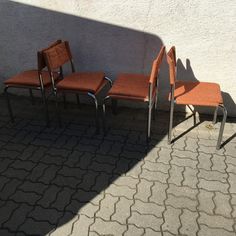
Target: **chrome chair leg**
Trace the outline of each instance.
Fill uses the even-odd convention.
[[[168,144],[171,144],[172,136],[173,119],[174,105],[174,100],[171,100],[170,103],[170,110],[169,125],[168,140]]]
[[[221,147],[222,138],[225,124],[226,122],[227,115],[227,111],[225,107],[223,106],[225,105],[220,105],[218,106],[222,109],[223,113],[223,117],[220,128],[219,133],[217,144],[216,148],[218,151]]]
[[[89,95],[92,99],[93,98],[95,106],[95,116],[96,130],[96,134],[99,134],[100,132],[99,118],[98,115],[98,104],[97,99],[95,95],[91,93],[88,93],[88,97]]]
[[[150,137],[151,133],[150,135],[151,131],[151,125],[152,111],[152,107],[150,103],[148,103],[148,115],[147,119],[148,117],[147,122],[147,143],[149,141]]]
[[[7,103],[8,110],[12,124],[14,122],[14,118],[13,113],[11,107],[9,96],[7,91],[9,87],[5,87],[4,92]]]
[[[214,115],[212,123],[215,124],[217,123],[217,116],[218,110],[218,106],[215,108]]]

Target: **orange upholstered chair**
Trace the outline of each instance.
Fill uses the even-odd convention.
[[[194,81],[195,82],[188,81],[176,80],[177,69],[176,64],[176,51],[174,45],[167,54],[167,61],[169,65],[170,85],[170,94],[169,98],[170,102],[170,115],[169,128],[168,141],[169,145],[172,141],[171,138],[172,132],[173,120],[174,104],[185,105],[191,105],[202,106],[215,107],[215,112],[213,122],[214,124],[216,121],[218,108],[221,108],[223,111],[223,118],[220,129],[217,143],[216,148],[220,150],[224,126],[226,121],[227,115],[227,111],[223,103],[220,87],[217,83],[213,83]]]
[[[29,89],[30,95],[32,100],[32,104],[34,104],[33,94],[33,90],[40,90],[42,95],[42,98],[45,109],[46,122],[49,123],[49,119],[47,105],[47,99],[45,91],[50,88],[52,84],[51,81],[48,71],[44,70],[46,66],[43,56],[43,51],[60,43],[62,41],[60,40],[55,41],[57,42],[52,43],[49,47],[37,52],[38,68],[39,69],[30,70],[22,72],[4,81],[5,87],[4,91],[7,102],[9,112],[11,119],[12,122],[14,122],[14,117],[12,111],[8,94],[8,90],[11,88],[25,89]],[[55,72],[54,77],[55,81],[59,78],[59,74]]]
[[[59,121],[61,126],[60,112],[58,105],[58,98],[57,100],[58,93],[62,93],[63,95],[66,93],[72,93],[76,94],[78,99],[79,94],[83,94],[87,95],[93,99],[95,106],[96,122],[97,132],[99,132],[98,108],[97,95],[101,90],[108,82],[112,85],[112,81],[102,72],[75,72],[72,55],[70,50],[69,43],[65,41],[43,52],[44,56],[52,81],[54,81],[54,74],[60,69],[61,74],[62,78],[54,87],[54,93],[56,100],[56,104]],[[63,77],[63,70],[62,66],[70,62],[72,73]]]
[[[104,123],[104,130],[106,133],[105,114],[106,110],[105,106],[106,100],[111,98],[116,107],[116,101],[120,99],[133,101],[142,102],[146,103],[148,107],[147,136],[147,141],[150,137],[151,127],[151,121],[152,111],[153,107],[157,108],[158,84],[159,80],[157,79],[162,60],[165,53],[165,48],[163,45],[157,57],[153,62],[151,73],[150,75],[136,74],[120,74],[117,78],[104,101],[103,105]]]

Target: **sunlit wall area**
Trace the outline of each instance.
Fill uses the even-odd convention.
[[[119,72],[126,72],[149,73],[152,61],[163,43],[169,50],[172,45],[176,45],[178,62],[178,79],[218,82],[222,89],[224,98],[230,115],[236,116],[236,58],[236,2],[232,0],[223,1],[217,0],[198,1],[194,0],[185,1],[175,0],[116,0],[112,1],[102,0],[70,0],[66,1],[56,0],[49,1],[43,0],[18,0],[12,1],[0,0],[0,7],[0,56],[1,60],[0,67],[0,80],[2,81],[21,70],[36,67],[36,51],[44,47],[51,42],[59,38],[69,40],[74,54],[77,70],[102,70],[114,80]],[[163,62],[160,78],[161,86],[159,100],[160,108],[166,108],[168,104],[167,100],[168,88],[168,69],[167,64]]]

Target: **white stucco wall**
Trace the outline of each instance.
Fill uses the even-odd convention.
[[[117,73],[124,71],[131,72],[143,72],[147,73],[150,69],[150,63],[163,42],[168,49],[174,44],[177,50],[179,78],[220,83],[224,99],[230,115],[236,115],[236,1],[232,0],[167,0],[163,1],[159,0],[68,0],[64,1],[60,0],[22,0],[10,1],[0,0],[0,25],[1,29],[0,40],[0,76],[1,82],[23,68],[33,67],[36,63],[32,59],[35,55],[35,51],[43,47],[55,39],[60,38],[70,40],[76,61],[78,69],[85,70],[103,70],[114,79]],[[164,63],[160,77],[161,81],[160,107],[165,108],[168,89],[168,67]]]

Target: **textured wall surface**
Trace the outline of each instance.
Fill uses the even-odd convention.
[[[103,0],[71,0],[65,1],[55,0],[51,1],[41,0],[20,0],[12,1],[0,0],[0,56],[1,60],[0,67],[0,78],[1,82],[18,71],[36,66],[36,51],[44,47],[50,42],[59,38],[69,40],[72,48],[76,63],[76,68],[81,71],[90,70],[94,71],[101,70],[114,79],[119,72],[137,72],[150,73],[150,63],[163,43],[168,49],[173,45],[177,47],[178,67],[178,77],[182,79],[217,82],[221,85],[225,102],[230,114],[236,116],[236,36],[236,2],[232,0],[208,0],[204,1],[190,0],[183,1],[177,0],[115,0],[111,1]],[[163,62],[160,78],[160,107],[165,108],[168,103],[166,99],[169,88],[168,83],[168,66]]]

